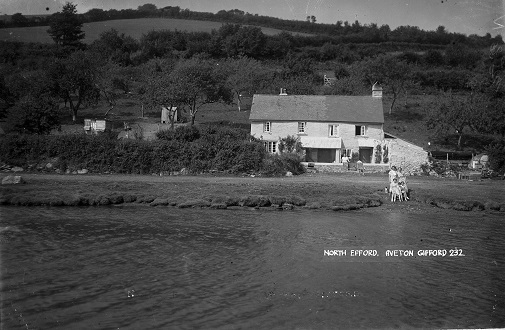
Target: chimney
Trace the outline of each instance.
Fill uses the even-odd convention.
[[[280,94],[278,95],[286,96],[284,95],[288,95],[285,88],[281,88],[280,90]]]
[[[382,98],[382,87],[379,86],[377,82],[373,84],[372,89],[372,97],[377,98]]]

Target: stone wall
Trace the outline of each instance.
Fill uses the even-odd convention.
[[[309,172],[312,170],[321,173],[331,173],[354,172],[358,172],[355,170],[345,170],[342,164],[328,164],[314,163],[314,167],[308,167],[308,163],[303,163]],[[390,168],[388,164],[364,164],[365,173],[386,173]]]
[[[391,166],[402,167],[402,172],[406,175],[417,175],[422,173],[420,166],[428,162],[428,153],[422,148],[401,139],[395,138],[389,138],[384,140],[383,145],[387,145],[389,150],[389,165]]]

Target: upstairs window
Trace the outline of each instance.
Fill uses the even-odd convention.
[[[271,122],[265,122],[264,125],[264,132],[271,132]]]
[[[329,131],[328,129],[329,135],[329,137],[338,137],[339,135],[339,125],[329,125]]]
[[[277,151],[277,142],[269,141],[264,141],[265,150],[269,153],[276,153]]]
[[[365,136],[366,134],[366,126],[362,125],[356,125],[355,128],[355,135],[358,136]]]
[[[305,133],[306,131],[306,122],[298,122],[298,133]]]

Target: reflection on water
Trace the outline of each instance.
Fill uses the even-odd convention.
[[[306,329],[420,327],[505,327],[505,285],[503,277],[505,222],[495,215],[438,211],[425,214],[385,214],[370,210],[335,213],[297,211],[284,212],[241,210],[182,210],[170,208],[124,207],[98,208],[2,208],[0,226],[2,323],[5,329],[77,329],[254,328],[301,328]],[[458,247],[464,251],[465,257],[384,258],[385,249],[450,249]],[[367,249],[380,250],[381,257],[377,259],[324,257],[324,249]]]

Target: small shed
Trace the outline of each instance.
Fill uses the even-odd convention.
[[[478,154],[472,157],[471,165],[470,163],[472,169],[477,169],[488,168],[489,166],[489,159],[488,155],[484,154]]]
[[[164,107],[162,107],[161,118],[161,123],[164,124],[170,124],[170,115],[173,114],[173,121],[176,122],[178,121],[178,112],[177,107],[171,107],[170,111],[168,108]]]
[[[84,119],[84,131],[88,134],[96,134],[105,132],[110,130],[112,126],[111,122],[105,119]]]

